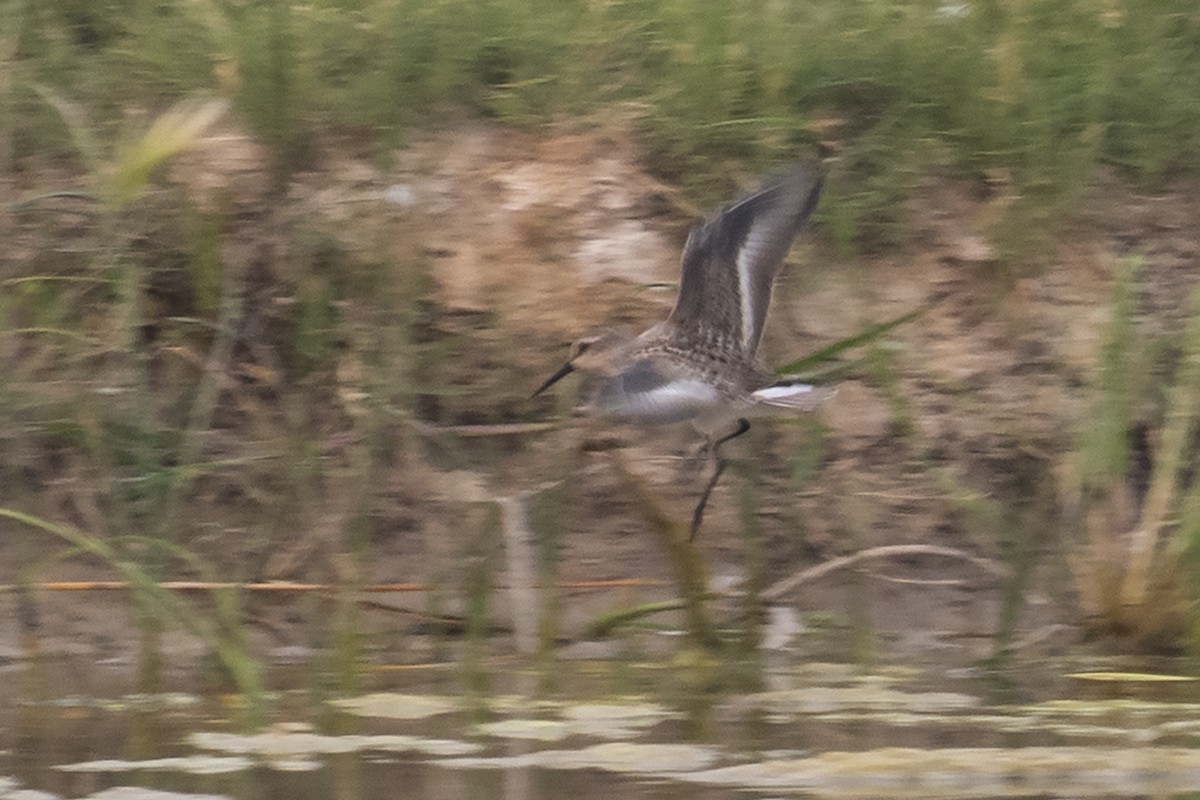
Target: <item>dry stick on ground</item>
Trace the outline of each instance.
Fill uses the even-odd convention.
[[[774,600],[804,583],[809,582],[833,572],[870,559],[927,555],[960,559],[972,564],[984,571],[998,577],[1007,577],[1011,574],[1009,569],[997,562],[972,555],[957,549],[933,545],[892,545],[867,549],[811,567],[778,582],[762,593],[763,600]]]
[[[817,565],[779,582],[762,594],[763,601],[776,600],[782,595],[804,583],[812,581],[839,570],[869,559],[918,555],[930,555],[962,559],[997,577],[1009,577],[1010,571],[1003,565],[950,548],[930,545],[898,545],[873,548]],[[610,635],[615,628],[653,614],[686,608],[683,600],[670,600],[647,604],[631,609],[624,609],[603,616],[591,623],[585,634],[590,637],[602,637]],[[927,585],[944,585],[961,583],[957,581],[929,581],[914,579],[902,579],[874,574],[875,579]],[[731,592],[716,593],[710,592],[705,597],[712,598]]]

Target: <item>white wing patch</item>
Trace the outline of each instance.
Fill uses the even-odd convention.
[[[756,288],[755,273],[764,269],[773,269],[774,265],[763,261],[769,256],[772,239],[779,236],[780,221],[776,218],[778,209],[772,209],[755,219],[737,255],[736,264],[738,273],[741,308],[741,340],[743,352],[750,354],[757,348],[757,339],[761,332],[758,328],[760,316],[765,317],[764,304],[769,303],[770,281],[766,285],[766,294]]]
[[[763,388],[751,393],[754,399],[768,405],[807,411],[814,410],[835,394],[836,390],[830,387],[820,387],[804,384],[782,384]]]
[[[739,279],[739,290],[741,321],[741,342],[743,352],[750,353],[754,345],[755,309],[758,301],[753,288],[752,272],[762,244],[764,226],[758,220],[752,227],[737,255],[736,265]]]

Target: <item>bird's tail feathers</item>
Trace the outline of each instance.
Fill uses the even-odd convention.
[[[813,411],[836,394],[836,388],[825,386],[818,386],[797,382],[784,381],[754,391],[752,395],[758,402],[773,406],[808,411]]]

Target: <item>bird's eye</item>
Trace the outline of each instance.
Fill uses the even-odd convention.
[[[589,340],[579,341],[576,345],[576,355],[582,354],[584,352],[591,346],[593,342]]]

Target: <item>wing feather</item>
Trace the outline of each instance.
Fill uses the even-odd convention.
[[[749,359],[757,349],[768,307],[773,280],[794,238],[816,205],[823,178],[816,166],[804,166],[767,181],[760,190],[729,205],[692,229],[683,252],[680,294],[669,319],[681,331],[735,345]]]

